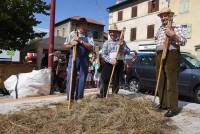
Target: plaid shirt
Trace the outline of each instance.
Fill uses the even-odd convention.
[[[103,47],[101,51],[102,51],[101,55],[105,62],[112,63],[112,59],[116,58],[117,49],[119,42],[120,41],[107,40],[109,41],[106,41],[103,45]],[[117,60],[124,60],[125,56],[125,55],[130,53],[130,50],[126,44],[125,44],[124,48],[119,50],[119,53],[117,57]]]
[[[169,50],[175,49],[179,49],[181,47],[179,46],[184,46],[186,43],[186,28],[185,30],[182,26],[178,25],[175,25],[177,26],[172,26],[173,30],[174,30],[175,34],[179,36],[181,40],[180,42],[175,42],[174,40],[170,40],[169,43]],[[156,46],[156,50],[163,50],[163,44],[165,40],[166,36],[165,32],[166,28],[163,26],[161,26],[158,30],[155,37]]]

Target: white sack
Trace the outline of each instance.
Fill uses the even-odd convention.
[[[32,96],[49,95],[50,91],[51,79],[51,73],[49,69],[42,69],[40,70],[33,70],[32,72],[28,73],[20,73],[18,76],[18,82],[17,86],[18,96],[19,98],[23,97]],[[15,88],[17,81],[17,76],[15,75],[11,75],[5,82],[4,80],[4,85],[5,87],[9,92],[11,96],[15,98],[16,96]]]

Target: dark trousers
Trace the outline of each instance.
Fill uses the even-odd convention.
[[[179,50],[172,50],[170,51],[169,51],[164,62],[164,64],[161,72],[160,83],[158,89],[158,94],[160,102],[162,108],[166,108],[171,111],[176,112],[178,111],[178,79],[179,75],[180,59],[180,54]],[[162,57],[162,51],[158,51],[157,53],[156,60],[156,66],[157,78],[160,65],[161,55]]]
[[[100,95],[103,97],[105,97],[107,92],[109,82],[111,74],[113,67],[113,65],[109,63],[105,63],[102,68],[101,77]],[[119,90],[119,83],[121,71],[123,71],[124,64],[122,60],[119,60],[115,68],[115,70],[112,77],[112,93],[113,93],[117,94]]]

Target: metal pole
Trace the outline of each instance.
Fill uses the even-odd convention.
[[[54,32],[55,18],[55,8],[56,0],[51,0],[51,4],[50,15],[50,24],[49,39],[49,44],[48,55],[49,53],[48,60],[48,68],[51,69],[53,68],[53,56],[52,54],[54,50]]]

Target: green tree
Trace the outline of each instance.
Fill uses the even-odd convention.
[[[35,14],[38,14],[49,15],[49,11],[50,7],[44,0],[0,0],[0,49],[11,50],[20,50],[26,46],[30,40],[34,39],[37,37],[42,37],[46,34],[44,33],[35,33],[33,29],[34,26],[36,26],[42,22],[40,21],[39,21],[35,18]]]

